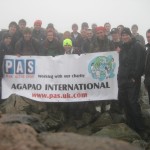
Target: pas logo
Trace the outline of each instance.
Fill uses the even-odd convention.
[[[35,74],[35,60],[31,59],[23,60],[25,59],[16,59],[18,60],[10,59],[5,59],[4,62],[4,74]]]
[[[115,74],[114,75],[114,71],[116,67],[116,63],[114,61],[114,57],[113,59],[112,55],[108,55],[110,56],[105,57],[107,56],[100,56],[95,58],[89,63],[88,70],[90,74],[91,74],[94,79],[100,79],[98,80],[102,81],[109,78],[114,78]]]

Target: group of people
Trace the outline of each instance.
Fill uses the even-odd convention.
[[[145,45],[145,41],[143,36],[138,33],[138,27],[135,23],[130,29],[121,25],[115,28],[111,28],[111,23],[106,23],[102,26],[98,26],[93,23],[90,29],[87,22],[83,22],[81,26],[81,30],[82,31],[78,32],[78,25],[73,23],[72,28],[72,32],[66,31],[62,34],[57,31],[52,23],[48,24],[46,29],[42,28],[42,20],[35,20],[33,28],[26,27],[26,21],[22,18],[18,23],[14,22],[10,22],[8,30],[0,32],[0,66],[1,78],[2,76],[2,67],[3,59],[5,55],[15,55],[19,56],[24,55],[56,56],[66,54],[76,54],[100,52],[113,51],[117,51],[119,54],[118,82],[118,97],[120,104],[124,109],[126,116],[128,125],[135,130],[140,134],[144,132],[144,126],[141,111],[140,105],[138,101],[141,83],[141,76],[145,75],[145,80],[144,82],[148,92],[150,102],[150,28],[146,33],[148,44]]]

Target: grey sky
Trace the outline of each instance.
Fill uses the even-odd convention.
[[[71,25],[76,22],[80,26],[82,22],[88,22],[90,26],[93,23],[97,23],[98,25],[102,25],[106,22],[110,22],[113,28],[117,26],[117,25],[122,24],[129,27],[133,24],[137,24],[139,27],[139,32],[144,36],[147,29],[150,28],[150,24],[148,15],[150,14],[150,10],[149,8],[150,4],[150,0],[0,0],[1,6],[0,13],[1,19],[0,28],[7,28],[9,23],[12,21],[18,22],[18,20],[24,18],[27,22],[27,26],[31,27],[36,19],[40,19],[43,23],[43,27],[46,27],[48,23],[53,23],[57,30],[61,32],[67,30],[71,30]]]

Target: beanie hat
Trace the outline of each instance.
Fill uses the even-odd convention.
[[[36,20],[34,23],[34,25],[40,25],[41,26],[42,25],[42,21],[40,20]]]
[[[96,26],[96,31],[106,31],[105,27],[101,26],[97,27]]]
[[[122,31],[121,33],[121,37],[123,34],[126,34],[130,36],[131,38],[132,34],[129,28],[125,27]]]
[[[120,33],[118,32],[120,31],[116,28],[112,28],[110,34]]]
[[[63,46],[72,46],[72,41],[69,39],[65,39],[63,42]]]

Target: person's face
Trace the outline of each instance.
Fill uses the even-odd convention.
[[[77,26],[73,26],[75,27],[72,27],[73,32],[77,32],[78,31],[78,27]]]
[[[137,27],[132,27],[131,30],[133,34],[136,34],[138,30]]]
[[[63,36],[64,40],[65,39],[69,38],[70,40],[71,36],[70,32],[65,32]]]
[[[147,33],[146,36],[148,42],[150,45],[150,33]]]
[[[9,27],[9,33],[12,35],[16,33],[17,29],[18,28],[14,25],[13,25]]]
[[[48,32],[47,35],[47,40],[49,41],[53,41],[54,37],[54,36],[53,32]]]
[[[120,39],[119,33],[113,33],[111,34],[112,36],[112,40],[115,41],[116,41]]]
[[[93,32],[89,30],[88,32],[87,30],[87,38],[90,39],[93,37]]]
[[[29,41],[30,40],[32,35],[30,34],[32,33],[24,33],[24,39],[25,41]]]
[[[20,30],[24,30],[26,26],[26,24],[24,23],[19,23],[19,26]]]
[[[106,31],[108,31],[109,32],[111,28],[111,25],[110,24],[106,24],[105,27]]]
[[[131,41],[131,37],[127,34],[122,34],[121,38],[124,43],[129,43],[127,42]]]
[[[39,24],[35,24],[34,27],[35,30],[39,31],[41,29],[41,25]]]
[[[88,26],[84,26],[82,29],[87,31],[88,30]]]
[[[96,32],[97,37],[100,39],[104,39],[105,37],[105,32],[101,30],[100,30]]]
[[[4,39],[5,46],[6,45],[10,45],[11,43],[11,37],[8,37]]]
[[[65,53],[71,53],[72,46],[66,45],[64,47]]]
[[[87,38],[87,30],[83,29],[85,30],[81,30],[80,34],[81,33],[82,38],[85,38],[83,39]]]
[[[95,24],[94,25],[93,23],[92,28],[94,31],[97,26],[96,24]]]

